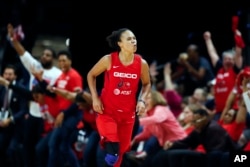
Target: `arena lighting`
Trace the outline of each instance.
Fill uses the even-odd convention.
[[[70,39],[68,37],[65,42],[65,43],[68,48],[70,44]]]

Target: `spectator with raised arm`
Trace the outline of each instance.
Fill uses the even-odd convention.
[[[171,74],[172,72],[171,67],[171,63],[167,63],[164,67],[163,71],[164,77],[164,90],[163,94],[167,101],[168,105],[176,118],[178,117],[182,110],[181,105],[182,101],[182,97],[181,96],[177,91],[177,85],[173,83],[172,79],[171,78]]]
[[[235,49],[233,50],[228,50],[223,52],[222,55],[222,59],[220,59],[219,55],[217,52],[211,37],[211,33],[209,31],[205,31],[207,32],[204,32],[204,38],[207,49],[208,54],[211,60],[213,66],[215,70],[216,78],[214,89],[215,107],[216,113],[214,119],[218,120],[226,104],[226,101],[230,93],[235,85],[235,83],[237,75],[242,68],[242,64],[243,62],[241,52],[242,52],[242,48],[236,44]],[[241,36],[241,32],[237,31],[236,30],[235,35]]]
[[[7,27],[8,33],[8,37],[12,46],[19,56],[22,63],[27,70],[30,74],[29,89],[32,90],[33,86],[37,84],[38,81],[35,78],[32,74],[32,69],[36,68],[37,69],[42,69],[43,71],[43,79],[49,82],[49,84],[53,85],[62,72],[60,69],[53,65],[53,62],[56,56],[56,54],[54,50],[50,48],[45,48],[40,58],[40,60],[36,60],[23,46],[17,38],[14,32],[14,28],[13,28],[12,24],[8,24]],[[33,101],[31,101],[29,105],[29,114],[27,114],[26,119],[25,137],[25,141],[24,145],[26,165],[29,167],[33,167],[34,165],[34,147],[38,140],[42,132],[36,129],[38,129],[42,126],[43,122],[42,116],[40,111],[39,104]],[[29,137],[32,136],[34,137]]]
[[[175,116],[175,117],[179,117],[178,116],[182,110],[181,105],[182,101],[182,97],[181,96],[177,90],[178,88],[177,84],[173,83],[171,75],[172,72],[171,67],[171,63],[167,63],[164,65],[163,72],[163,79],[161,89],[157,88],[157,83],[156,85],[157,79],[158,78],[156,78],[159,72],[158,73],[157,67],[155,62],[154,61],[151,65],[150,63],[150,74],[152,81],[152,89],[159,91],[163,94],[167,101],[168,105]]]
[[[249,68],[244,68],[237,76],[236,83],[237,83],[233,90],[231,92],[228,98],[227,97],[226,105],[223,111],[219,120],[219,124],[228,131],[229,134],[236,143],[240,138],[240,136],[246,128],[247,126],[247,122],[246,124],[248,114],[246,108],[242,107],[243,100],[242,97],[242,92],[243,92],[250,88],[247,88],[247,84],[249,83],[250,74],[250,70],[246,70]],[[237,103],[236,107],[235,108],[235,103]]]

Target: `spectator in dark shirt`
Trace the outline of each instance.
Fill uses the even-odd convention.
[[[172,62],[173,66],[175,72],[171,75],[173,81],[183,88],[182,90],[183,90],[182,94],[185,96],[191,95],[196,87],[206,87],[207,83],[213,79],[214,78],[214,74],[211,66],[208,60],[200,54],[198,46],[194,44],[189,44],[191,45],[188,45],[186,53],[182,53],[176,61],[177,62]]]
[[[196,167],[197,165],[200,166],[201,164],[211,166],[215,167],[214,164],[220,165],[223,156],[233,150],[238,150],[239,148],[232,140],[228,133],[215,121],[210,119],[208,114],[204,109],[199,109],[194,112],[194,118],[193,123],[196,129],[190,133],[187,137],[181,140],[174,142],[168,142],[164,147],[165,150],[160,151],[154,158],[152,162],[152,166],[162,167],[169,166],[167,167],[181,166],[185,167],[190,166]],[[200,143],[206,151],[206,153],[197,152],[195,149]],[[226,166],[226,162],[224,161],[222,166]],[[212,161],[208,158],[214,158]],[[214,157],[216,155],[216,159]]]

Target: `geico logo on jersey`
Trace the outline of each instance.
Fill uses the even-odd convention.
[[[126,73],[118,72],[114,72],[114,77],[128,78],[135,79],[137,78],[137,74]]]

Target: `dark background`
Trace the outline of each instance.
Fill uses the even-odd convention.
[[[114,4],[98,3],[88,6],[80,11],[74,11],[72,15],[80,21],[74,23],[72,39],[72,51],[75,57],[74,65],[78,69],[86,76],[87,72],[100,57],[106,54],[110,51],[105,39],[112,31],[122,27],[130,28],[135,34],[138,40],[138,51],[150,64],[154,59],[160,64],[170,61],[176,58],[180,52],[184,51],[189,43],[197,43],[201,48],[201,53],[207,57],[207,54],[203,38],[203,32],[207,30],[211,31],[213,40],[219,54],[225,50],[230,49],[234,46],[233,33],[231,27],[232,15],[238,15],[240,19],[239,29],[246,38],[247,36],[247,27],[246,29],[248,9],[245,1],[233,1],[221,2],[203,1],[197,2],[192,0],[188,1],[142,1],[138,3],[126,1],[118,1]],[[88,7],[91,10],[84,10]]]
[[[189,43],[196,43],[201,47],[201,51],[204,56],[208,56],[204,45],[203,32],[207,30],[211,31],[213,40],[220,55],[223,50],[231,49],[234,46],[233,35],[231,28],[232,15],[237,15],[241,18],[239,28],[247,44],[249,43],[248,37],[249,33],[247,28],[248,16],[250,12],[247,1],[240,0],[238,1],[221,1],[215,2],[206,0],[197,2],[193,0],[185,1],[125,1],[94,1],[46,0],[0,0],[0,27],[4,27],[10,21],[16,24],[22,23],[27,37],[25,43],[27,49],[32,49],[37,34],[41,34],[62,35],[70,38],[70,47],[73,57],[73,65],[85,78],[89,69],[104,55],[110,52],[110,50],[105,39],[113,30],[124,27],[131,29],[135,34],[138,40],[138,51],[150,64],[154,59],[160,64],[170,61],[176,58],[180,52],[184,51]],[[245,57],[250,53],[245,53]]]

